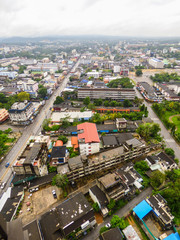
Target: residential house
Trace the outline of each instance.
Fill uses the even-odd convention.
[[[153,211],[153,213],[156,219],[158,219],[159,222],[164,229],[170,229],[172,227],[173,223],[174,216],[171,213],[166,201],[165,200],[160,194],[156,194],[146,199],[146,202],[152,207]]]
[[[118,130],[127,128],[127,120],[124,118],[116,118],[116,126]]]
[[[108,200],[109,202],[111,198],[112,199],[116,201],[124,197],[129,191],[129,189],[127,185],[121,180],[120,176],[119,176],[115,173],[109,173],[104,176],[100,178],[97,179],[97,186],[105,193]]]
[[[104,192],[96,185],[92,187],[89,190],[89,194],[93,201],[98,204],[99,208],[101,211],[103,217],[106,217],[108,214],[108,210],[107,206],[109,202]]]
[[[177,165],[173,159],[165,153],[164,152],[160,152],[162,153],[157,154],[157,156],[159,159],[159,163],[161,167],[161,168],[163,171],[170,170],[177,168]]]
[[[38,85],[39,84],[35,81],[31,79],[27,79],[29,80],[24,81],[26,80],[23,81],[21,80],[17,82],[17,88],[21,91],[22,91],[26,92],[35,97],[37,97]]]
[[[129,240],[141,240],[141,239],[135,230],[132,226],[133,225],[130,225],[124,229],[123,232],[125,236],[126,239]]]
[[[96,126],[96,124],[87,122],[77,125],[78,137],[79,147],[81,155],[88,155],[99,152],[100,147],[99,144],[100,142]]]
[[[108,135],[106,136],[102,136],[102,140],[103,146],[104,148],[117,147],[118,146],[118,142],[116,138],[116,136],[112,135]]]
[[[52,148],[50,159],[50,165],[52,165],[56,166],[60,164],[64,164],[67,160],[68,154],[68,150],[67,152],[66,146],[55,146]]]

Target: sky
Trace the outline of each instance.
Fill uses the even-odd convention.
[[[152,37],[176,37],[180,36],[180,0],[0,0],[0,37],[11,37],[15,36],[30,37],[48,36],[69,35],[100,35],[119,36]]]

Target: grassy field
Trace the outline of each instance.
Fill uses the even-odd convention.
[[[174,116],[171,118],[172,122],[176,125],[177,129],[176,132],[179,133],[180,133],[180,115],[176,116]]]

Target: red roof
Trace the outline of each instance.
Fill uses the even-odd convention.
[[[57,140],[55,144],[55,146],[63,146],[63,141],[59,140]]]
[[[79,147],[78,142],[78,138],[73,136],[72,138],[71,136],[71,144],[73,145],[74,149],[74,150],[78,148]]]
[[[96,124],[87,122],[77,125],[77,130],[83,130],[83,133],[79,133],[78,136],[78,140],[81,139],[85,139],[85,143],[87,143],[100,142],[96,126]]]

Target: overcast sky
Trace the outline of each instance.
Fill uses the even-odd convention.
[[[102,35],[125,36],[163,36],[167,37],[176,36],[180,36],[180,0],[0,0],[0,37],[23,36],[30,36],[34,37],[38,36],[65,35]]]

